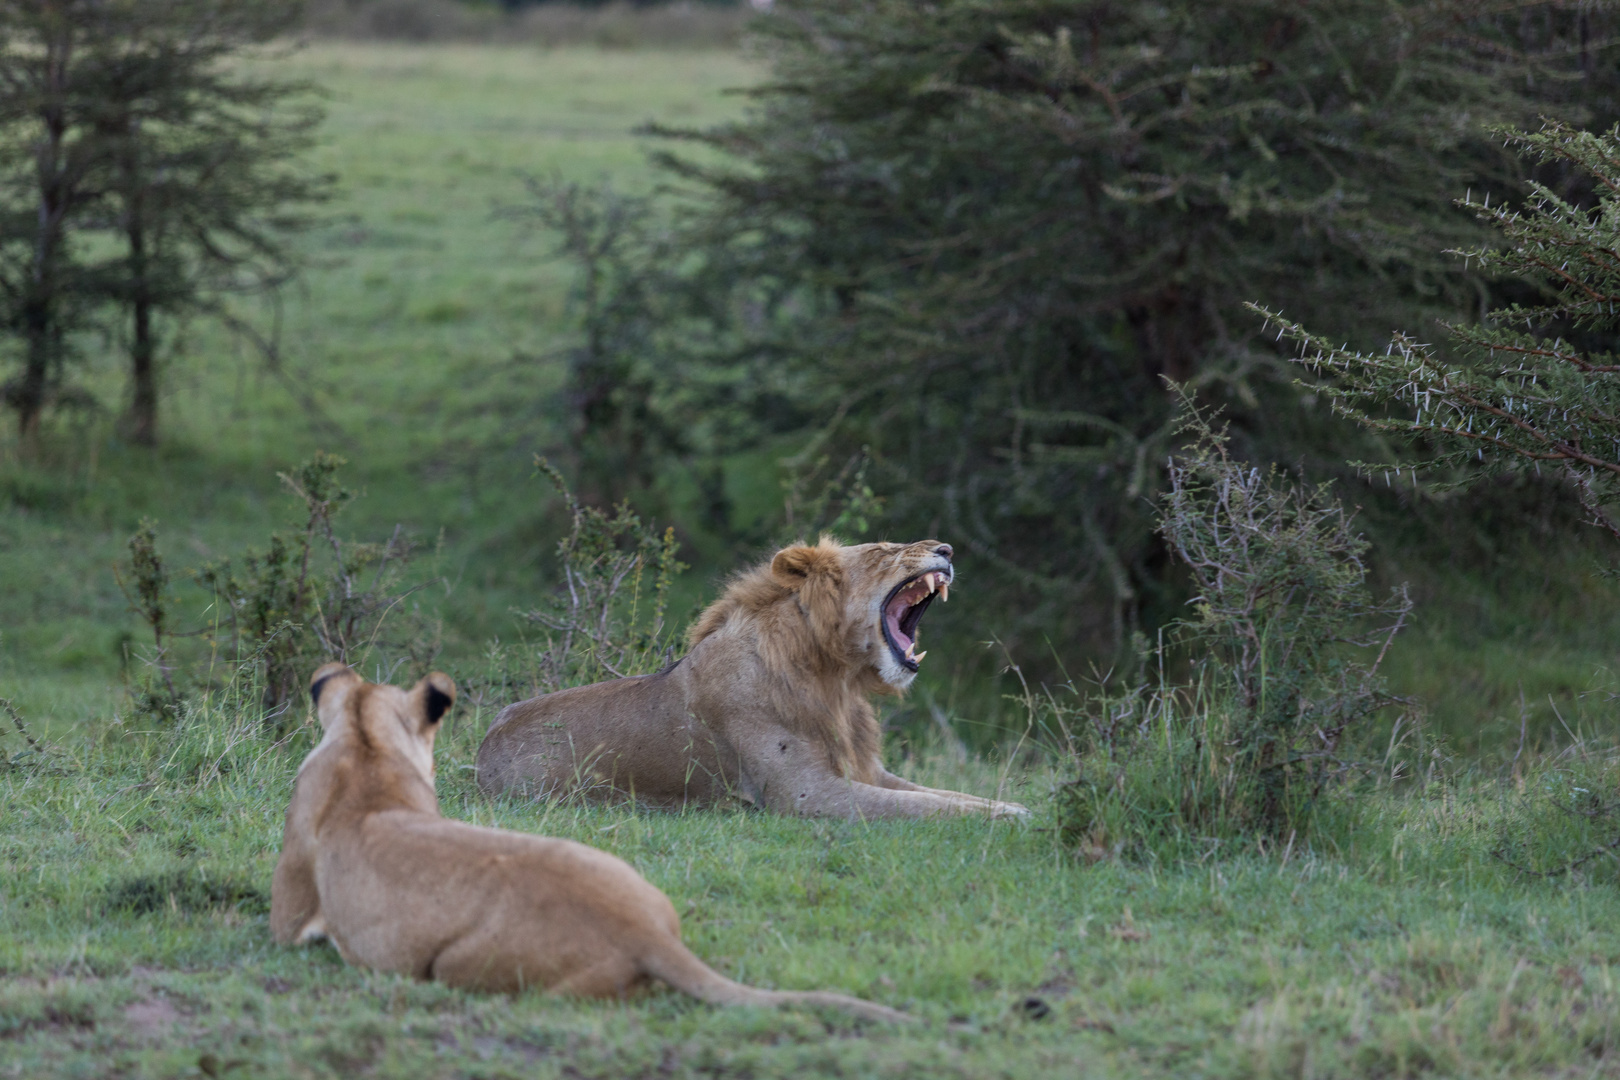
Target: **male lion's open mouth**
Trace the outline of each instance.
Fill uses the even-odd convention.
[[[901,583],[893,590],[883,606],[881,620],[885,639],[899,664],[906,669],[916,673],[926,653],[916,651],[917,627],[923,613],[937,593],[942,601],[947,600],[951,573],[947,570],[927,572]]]

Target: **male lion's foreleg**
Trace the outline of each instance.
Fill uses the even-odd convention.
[[[994,818],[1027,816],[1028,811],[1016,804],[995,802],[957,793],[921,789],[882,771],[896,786],[882,786],[847,779],[834,771],[822,750],[813,742],[779,729],[765,732],[744,749],[742,787],[757,792],[758,801],[775,812],[805,816],[841,817],[851,819],[910,818],[949,815],[980,815]]]
[[[877,786],[896,790],[928,793],[961,804],[963,813],[985,814],[993,818],[1028,817],[1030,812],[1020,804],[944,789],[935,789],[916,784],[883,770],[880,765],[877,778]]]
[[[829,772],[828,776],[813,778],[803,777],[780,793],[767,793],[768,806],[780,812],[809,816],[841,817],[851,819],[913,818],[941,816],[979,815],[994,818],[1027,816],[1028,811],[1020,806],[924,790],[901,790],[852,781],[837,776]]]

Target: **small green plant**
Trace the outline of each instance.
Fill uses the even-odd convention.
[[[130,560],[127,567],[115,567],[115,577],[130,607],[150,629],[153,641],[150,653],[141,658],[148,673],[131,688],[136,712],[163,722],[173,721],[181,701],[172,677],[172,664],[167,657],[169,648],[165,640],[170,628],[169,576],[157,545],[156,522],[144,517],[128,542]]]
[[[175,682],[175,638],[199,639],[206,648],[190,650],[187,677],[192,688],[214,688],[222,671],[232,688],[252,685],[273,727],[314,666],[332,659],[353,664],[372,658],[425,671],[438,649],[434,622],[406,601],[430,582],[405,580],[416,548],[398,527],[383,544],[343,540],[335,529],[335,517],[354,496],[337,481],[343,458],[319,452],[292,472],[277,475],[305,507],[303,524],[290,538],[273,532],[265,549],[213,562],[193,571],[192,579],[212,595],[205,626],[185,633],[175,632],[166,589],[170,578],[158,550],[155,526],[148,520],[130,540],[131,560],[119,573],[132,610],[151,628],[155,642],[150,664],[160,675],[166,697],[159,700],[150,686],[137,689],[137,709],[171,720],[177,716],[182,695]]]
[[[1377,674],[1385,652],[1412,610],[1404,587],[1375,602],[1365,585],[1365,541],[1353,531],[1350,517],[1325,487],[1309,488],[1231,457],[1228,438],[1183,396],[1185,449],[1169,466],[1169,489],[1160,503],[1160,532],[1195,584],[1194,615],[1169,627],[1169,642],[1150,652],[1138,636],[1138,652],[1158,661],[1159,682],[1112,689],[1104,678],[1086,708],[1059,709],[1050,697],[1044,707],[1074,758],[1077,775],[1060,793],[1066,838],[1088,852],[1137,843],[1147,834],[1183,839],[1249,834],[1282,839],[1305,827],[1352,768],[1345,755],[1350,736],[1393,699]],[[1191,681],[1173,685],[1163,677],[1166,650],[1185,649],[1192,658]]]
[[[686,566],[677,559],[679,547],[672,527],[660,532],[648,526],[622,502],[610,513],[579,502],[558,470],[543,458],[536,458],[537,469],[551,481],[570,509],[571,527],[556,549],[564,578],[548,604],[526,613],[526,618],[541,629],[545,639],[536,651],[535,680],[542,693],[603,679],[650,673],[671,663],[677,655],[678,635],[667,620],[671,583]]]
[[[20,712],[9,699],[0,698],[0,711],[4,712],[11,722],[12,727],[25,744],[24,749],[11,753],[0,753],[0,771],[47,767],[52,761],[52,752],[30,733]],[[7,729],[0,723],[0,736],[8,735]]]
[[[789,475],[783,482],[784,500],[781,536],[785,540],[827,532],[845,539],[864,537],[870,530],[872,522],[883,515],[885,499],[874,492],[867,477],[872,462],[869,449],[863,446],[861,452],[848,458],[838,470],[828,473],[829,456],[822,455],[809,464],[804,453],[785,462]],[[819,491],[815,490],[815,482],[823,476]]]

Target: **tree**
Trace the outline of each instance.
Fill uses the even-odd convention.
[[[1337,412],[1365,426],[1427,449],[1423,471],[1433,488],[1453,487],[1477,480],[1482,473],[1549,469],[1566,478],[1594,522],[1620,541],[1620,362],[1613,350],[1620,297],[1620,126],[1600,135],[1552,121],[1535,133],[1509,132],[1506,139],[1533,162],[1562,165],[1590,179],[1596,197],[1586,203],[1569,200],[1544,183],[1534,183],[1523,205],[1471,193],[1458,203],[1498,231],[1502,243],[1452,252],[1485,274],[1523,279],[1539,293],[1540,303],[1514,304],[1493,310],[1480,325],[1447,325],[1450,348],[1444,351],[1398,332],[1384,353],[1348,350],[1263,307],[1254,308],[1299,346],[1298,364],[1332,379],[1324,389]],[[1392,480],[1386,464],[1359,464]],[[1411,482],[1418,483],[1418,468],[1409,464]]]
[[[688,363],[736,372],[729,392],[769,435],[813,440],[836,460],[869,446],[873,487],[889,496],[888,523],[901,534],[949,536],[991,567],[1019,629],[1122,642],[1167,578],[1150,506],[1175,429],[1166,375],[1228,410],[1240,456],[1312,464],[1342,460],[1353,429],[1312,416],[1288,366],[1260,340],[1241,302],[1259,294],[1329,331],[1356,336],[1369,309],[1416,321],[1477,306],[1484,276],[1437,256],[1436,248],[1474,243],[1480,228],[1448,202],[1455,187],[1516,184],[1518,165],[1484,129],[1551,109],[1577,117],[1614,114],[1612,64],[1594,59],[1608,26],[1602,11],[1519,3],[1236,0],[1147,4],[1045,0],[804,0],[781,4],[762,24],[774,71],[746,120],[701,133],[663,131],[725,153],[720,162],[668,152],[662,159],[690,193],[681,254],[701,253],[688,282],[724,318]]]
[[[76,0],[14,0],[0,4],[0,28],[10,45],[0,56],[0,127],[8,150],[4,192],[11,222],[32,218],[31,244],[13,242],[1,273],[12,324],[26,341],[24,373],[8,387],[25,440],[31,440],[54,387],[60,385],[67,335],[95,309],[110,304],[126,319],[131,367],[130,436],[149,444],[157,438],[158,315],[227,314],[220,301],[228,293],[271,287],[287,279],[295,266],[284,237],[301,222],[292,208],[323,196],[326,180],[299,169],[296,157],[308,144],[321,112],[308,103],[306,84],[257,76],[231,60],[249,47],[265,44],[296,26],[302,6],[294,0],[152,0],[115,4]],[[33,147],[34,168],[19,169],[16,149]],[[88,262],[86,252],[112,247],[117,254]]]
[[[110,167],[108,186],[116,202],[116,226],[126,245],[122,258],[106,268],[104,291],[127,315],[132,396],[127,427],[132,440],[150,445],[158,441],[155,315],[220,310],[221,298],[229,293],[271,289],[291,278],[297,263],[284,238],[303,222],[294,208],[325,196],[325,180],[298,168],[297,156],[308,147],[322,113],[306,101],[307,84],[253,76],[224,62],[249,46],[265,44],[297,27],[301,3],[236,0],[148,0],[130,10],[137,17],[113,36],[117,48],[107,58],[105,111],[96,119]]]
[[[22,340],[22,373],[5,384],[5,399],[18,416],[19,435],[25,449],[37,440],[41,416],[60,380],[68,331],[79,322],[81,267],[72,244],[70,223],[92,197],[85,187],[97,163],[98,146],[82,115],[85,76],[84,51],[91,36],[93,2],[42,3],[8,0],[0,5],[0,29],[6,46],[0,52],[0,152],[7,197],[0,213],[0,296],[5,300],[4,325]]]

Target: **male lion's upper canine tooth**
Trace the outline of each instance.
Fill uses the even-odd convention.
[[[942,581],[939,588],[939,593],[942,603],[948,602],[948,597],[949,581]]]

